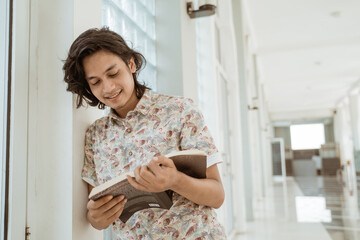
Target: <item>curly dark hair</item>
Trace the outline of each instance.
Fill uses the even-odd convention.
[[[92,28],[82,33],[73,43],[70,48],[67,59],[64,62],[63,68],[64,74],[64,80],[67,84],[67,91],[77,94],[77,102],[76,104],[77,108],[83,106],[83,101],[84,101],[91,106],[98,106],[99,109],[105,109],[105,104],[99,101],[93,94],[85,77],[85,73],[83,67],[83,59],[86,57],[91,55],[100,50],[106,50],[119,56],[127,65],[132,57],[133,58],[136,66],[136,71],[133,75],[135,89],[137,98],[140,99],[144,93],[146,89],[150,89],[144,84],[140,84],[137,79],[139,72],[146,63],[144,56],[140,53],[135,51],[129,47],[121,36],[107,27],[100,28],[102,29]]]

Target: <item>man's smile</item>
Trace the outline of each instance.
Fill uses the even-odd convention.
[[[110,96],[104,96],[104,98],[109,99],[113,99],[120,95],[120,94],[122,91],[122,89],[119,90],[119,91]]]

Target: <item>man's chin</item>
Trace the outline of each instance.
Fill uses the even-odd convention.
[[[114,105],[116,106],[112,107],[115,111],[121,111],[122,110],[124,106],[122,105]]]
[[[123,104],[117,102],[113,103],[115,102],[111,102],[107,101],[107,103],[105,105],[111,108],[116,110],[117,109],[121,109],[123,106]]]

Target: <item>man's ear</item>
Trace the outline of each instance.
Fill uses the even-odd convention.
[[[132,56],[129,61],[129,64],[128,65],[131,72],[134,73],[136,72],[136,63],[135,65],[134,59]]]

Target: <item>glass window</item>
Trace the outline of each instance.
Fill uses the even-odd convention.
[[[291,125],[290,129],[291,133],[291,139],[292,149],[296,150],[301,149],[320,149],[321,145],[325,143],[325,139],[324,126],[323,124],[301,124],[297,125]]]
[[[128,42],[129,46],[144,55],[147,61],[146,67],[141,72],[139,76],[139,81],[144,82],[156,92],[156,69],[155,28],[155,0],[134,0],[130,1],[120,0],[102,0],[102,21],[103,25],[107,26],[112,30],[120,34]]]
[[[7,101],[8,97],[8,73],[9,39],[9,1],[1,1],[0,4],[0,52],[5,54],[1,54],[0,59],[0,194],[0,224],[0,239],[4,239],[6,229],[4,224],[8,221],[5,218],[5,214],[6,188],[7,158],[6,152],[7,146],[7,131],[8,105]]]

